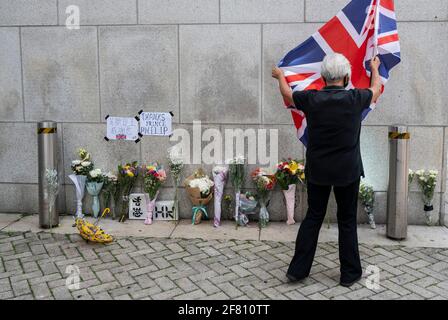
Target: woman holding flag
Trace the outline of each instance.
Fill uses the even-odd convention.
[[[286,103],[305,114],[307,123],[308,137],[305,172],[307,181],[308,207],[306,216],[300,226],[296,242],[295,254],[291,262],[286,277],[293,282],[299,281],[309,276],[317,245],[319,232],[326,213],[329,196],[333,187],[337,205],[337,216],[339,233],[340,285],[350,286],[359,280],[362,275],[357,236],[357,203],[360,179],[364,174],[360,149],[360,138],[362,114],[381,94],[381,81],[379,72],[380,60],[375,56],[371,61],[371,87],[367,89],[346,89],[350,82],[351,72],[350,62],[341,54],[326,55],[322,63],[321,74],[325,87],[321,90],[292,91],[281,69],[277,67],[272,68],[272,76],[279,81],[280,91]]]

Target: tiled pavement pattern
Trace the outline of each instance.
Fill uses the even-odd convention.
[[[348,289],[338,285],[339,270],[337,244],[320,242],[311,276],[305,282],[293,285],[285,283],[285,272],[293,250],[294,243],[230,240],[195,240],[140,238],[122,238],[109,245],[88,244],[80,239],[79,235],[64,235],[45,233],[12,233],[0,232],[0,299],[448,299],[448,249],[424,248],[411,248],[396,246],[378,246],[360,245],[364,269],[369,264],[376,264],[381,270],[380,290],[366,289],[365,279]],[[79,290],[69,290],[66,286],[66,268],[69,264],[79,266],[81,282]]]

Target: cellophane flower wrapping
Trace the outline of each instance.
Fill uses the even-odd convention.
[[[49,225],[51,231],[53,225],[53,221],[55,214],[56,202],[57,196],[59,192],[59,188],[58,173],[56,169],[46,169],[45,172],[45,177],[46,185],[45,183],[46,189],[46,194],[48,198],[49,214]]]
[[[93,216],[97,219],[100,210],[99,195],[101,191],[104,182],[88,181],[86,185],[87,192],[92,196],[93,200],[92,207]]]
[[[87,177],[90,171],[93,170],[94,165],[91,159],[91,155],[87,150],[83,148],[79,148],[77,151],[78,159],[72,160],[71,165],[72,173],[69,177],[75,185],[76,199],[76,206],[77,208],[74,216],[75,219],[84,217],[82,210],[82,201],[84,196]]]
[[[229,169],[227,166],[217,166],[213,168],[214,190],[214,227],[220,226],[221,222],[222,200],[224,192],[224,188],[227,180]]]
[[[93,197],[92,210],[94,217],[97,218],[99,213],[100,209],[99,195],[104,184],[104,174],[101,169],[98,168],[90,170],[87,176],[87,181],[86,188],[88,193]]]

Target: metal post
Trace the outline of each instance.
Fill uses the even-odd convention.
[[[57,170],[57,123],[52,121],[43,121],[38,123],[37,127],[38,145],[38,159],[39,205],[39,225],[43,228],[48,228],[58,226],[59,222],[59,216],[55,205],[50,223],[49,199],[46,184],[46,169],[53,169]]]
[[[387,203],[387,237],[394,239],[405,239],[407,235],[408,211],[408,161],[409,155],[408,144],[410,137],[406,126],[395,125],[389,127],[389,149],[390,153],[389,160],[389,181]]]

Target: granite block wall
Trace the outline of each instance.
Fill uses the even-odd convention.
[[[287,51],[303,41],[344,6],[349,0],[77,0],[0,0],[0,162],[0,212],[19,212],[32,213],[37,211],[37,147],[36,122],[47,119],[57,121],[63,189],[58,203],[60,212],[71,214],[74,209],[73,186],[67,177],[77,147],[86,147],[91,151],[97,166],[111,171],[120,162],[134,159],[144,162],[159,160],[165,163],[165,150],[174,143],[165,138],[145,137],[141,143],[104,141],[106,115],[132,116],[142,109],[149,111],[174,111],[174,128],[183,128],[191,133],[193,120],[202,120],[203,129],[214,128],[223,132],[227,128],[279,129],[279,158],[290,156],[303,157],[303,147],[296,141],[289,113],[283,109],[276,85],[270,76],[270,69]],[[388,178],[388,125],[396,123],[407,124],[411,133],[410,150],[410,168],[415,169],[437,169],[441,174],[435,196],[435,213],[441,224],[448,224],[446,186],[448,139],[448,123],[446,77],[448,70],[445,55],[448,50],[448,0],[395,0],[403,61],[394,71],[378,107],[365,122],[362,134],[362,149],[368,182],[377,190],[377,221],[385,222]],[[409,222],[422,225],[424,220],[419,190],[413,185],[410,195]],[[286,217],[281,193],[276,190],[271,203],[272,220],[282,220]],[[67,8],[76,4],[80,10],[80,28],[72,31],[66,28]],[[297,220],[303,218],[305,207],[305,190],[298,191]],[[190,205],[187,197],[181,196],[181,217],[190,217]],[[172,193],[172,185],[168,182],[163,198],[169,198]],[[334,218],[335,207],[332,199],[328,213]],[[199,164],[187,166],[185,174],[190,174]],[[360,221],[365,221],[365,215],[359,210]],[[212,165],[203,165],[209,171]]]

